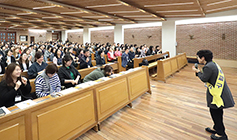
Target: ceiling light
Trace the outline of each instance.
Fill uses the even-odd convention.
[[[53,17],[41,17],[44,19],[51,19],[54,18],[52,19],[57,18],[63,18],[60,16],[55,16]]]
[[[101,5],[89,6],[84,7],[86,8],[92,8],[105,7],[118,6],[122,5],[123,4],[109,4],[105,5]]]
[[[153,17],[153,15],[130,15],[128,16],[122,16],[125,17]]]
[[[105,16],[82,16],[82,18],[103,18]]]
[[[67,20],[62,20],[65,21],[74,21],[78,22],[81,21],[85,21],[80,19],[75,20],[73,19],[69,19]]]
[[[17,15],[26,15],[35,14],[37,13],[32,12],[28,12],[26,13],[17,13]]]
[[[189,14],[187,15],[165,15],[165,17],[186,17],[199,16],[204,16],[201,14]]]
[[[107,12],[112,14],[123,13],[136,13],[141,11],[116,11],[112,12]]]
[[[221,1],[207,4],[207,6],[210,6],[219,4],[232,1],[233,0],[223,0]]]
[[[158,13],[163,13],[176,12],[191,12],[198,11],[198,9],[194,10],[177,10],[163,11],[155,11]]]
[[[37,7],[32,8],[34,9],[39,9],[52,8],[57,6],[55,5],[51,5],[53,6],[49,6]]]
[[[120,1],[119,0],[120,3],[126,6],[130,6],[130,5],[124,2]]]
[[[18,17],[7,17],[4,19],[21,19]]]
[[[77,11],[79,12],[62,12],[59,14],[75,14],[84,13],[81,11]]]
[[[39,19],[35,20],[29,20],[29,22],[42,22],[44,20],[40,20]]]
[[[214,9],[208,10],[205,12],[211,12],[225,9],[233,8],[237,7],[237,5],[233,5],[231,6],[225,7]]]
[[[115,19],[98,19],[98,21],[113,21]]]
[[[172,6],[185,5],[190,5],[195,3],[193,2],[187,2],[185,3],[176,3],[164,4],[150,5],[144,5],[144,7],[153,7],[166,6]]]
[[[158,18],[137,18],[133,20],[150,20],[148,21],[152,20],[156,20],[154,21],[161,20]]]
[[[147,12],[141,9],[138,10],[144,13],[145,13]]]

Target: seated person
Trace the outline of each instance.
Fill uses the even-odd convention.
[[[6,61],[4,55],[0,49],[0,74],[4,74],[5,72]]]
[[[109,47],[108,54],[107,52],[108,60],[109,62],[113,62],[116,61],[116,58],[113,51],[112,47]]]
[[[36,77],[37,75],[42,73],[46,67],[47,65],[48,64],[44,62],[43,63],[44,59],[42,52],[38,52],[40,51],[36,52],[35,56],[35,60],[37,60],[29,67],[28,72],[29,79],[37,78]]]
[[[65,88],[73,87],[78,84],[80,83],[80,78],[81,76],[77,69],[72,65],[71,66],[73,59],[70,55],[71,54],[66,54],[63,59],[62,62],[63,60],[63,66],[59,68],[58,75],[60,79],[61,83],[61,85],[67,87]]]
[[[107,65],[103,68],[98,68],[93,71],[87,75],[85,77],[83,80],[83,82],[93,81],[96,80],[100,78],[109,76],[113,74],[113,68],[109,65]]]
[[[7,54],[6,59],[6,64],[8,65],[14,62],[16,62],[16,61],[13,55],[13,51],[10,49],[9,48],[6,52],[6,56]]]
[[[0,107],[5,106],[5,107],[9,107],[15,105],[15,103],[26,100],[27,99],[33,99],[30,94],[31,90],[31,88],[29,80],[24,77],[21,77],[21,69],[19,65],[15,63],[12,63],[8,65],[4,76],[2,81],[0,84]]]
[[[43,97],[53,93],[61,91],[61,85],[60,80],[57,74],[58,69],[56,65],[52,63],[48,65],[43,72],[36,77],[35,84],[36,93],[37,97]]]
[[[27,54],[23,52],[20,57],[20,58],[18,62],[22,70],[23,71],[28,70],[31,65],[33,65],[30,63],[32,62],[27,59]]]
[[[134,47],[132,47],[134,46],[130,47],[130,50],[128,54],[129,55],[129,59],[132,60],[136,57],[135,56]]]
[[[81,58],[80,60],[79,58],[80,62],[80,69],[88,68],[93,67],[93,66],[91,62],[90,53],[88,49],[87,48],[84,52],[84,54]]]
[[[61,50],[57,49],[55,52],[53,60],[53,63],[57,65],[57,66],[62,65],[62,57],[61,53],[62,55]]]
[[[122,67],[127,68],[125,67],[129,68],[133,68],[133,64],[132,60],[129,59],[129,54],[128,56],[129,48],[127,47],[125,47],[125,51],[122,55],[121,60],[122,58]]]
[[[96,58],[96,65],[99,66],[104,65],[105,64],[104,51],[103,50],[99,50],[98,52],[98,56]]]

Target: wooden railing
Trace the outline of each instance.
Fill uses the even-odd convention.
[[[144,58],[148,60],[148,61],[155,60],[160,59],[158,58],[163,58],[164,57],[169,58],[170,56],[169,52],[164,52],[166,53],[151,55],[152,56],[147,56],[143,58],[134,58],[134,68],[139,67],[139,65],[143,60]]]
[[[178,71],[186,65],[188,64],[187,61],[186,57],[186,53],[181,53],[183,54],[176,55],[175,57],[167,58],[169,59],[158,60],[157,63],[157,73],[153,75],[152,74],[152,78],[156,80],[160,80],[166,82],[166,78],[171,75]]]
[[[151,93],[149,80],[148,69],[146,66],[129,73],[104,81],[98,81],[98,83],[92,86],[77,89],[75,88],[65,95],[59,97],[53,98],[49,96],[44,97],[34,100],[37,104],[22,110],[15,106],[8,108],[12,113],[11,113],[0,118],[0,137],[9,140],[37,140],[70,139],[74,139],[81,135],[93,127],[98,131],[101,122],[128,104],[129,104],[138,97],[147,92]]]

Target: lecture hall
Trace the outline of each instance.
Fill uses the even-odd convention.
[[[7,140],[237,140],[237,135],[237,82],[237,0],[231,0],[0,0],[0,140]]]

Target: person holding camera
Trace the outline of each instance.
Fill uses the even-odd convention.
[[[196,74],[202,82],[204,82],[207,88],[206,94],[207,104],[208,108],[209,106],[210,113],[214,124],[213,129],[212,129],[208,127],[205,129],[206,131],[212,133],[211,138],[214,140],[227,140],[228,138],[225,132],[225,129],[223,121],[223,109],[233,107],[235,103],[234,102],[231,92],[228,86],[223,72],[218,64],[212,61],[213,55],[213,53],[209,50],[201,50],[197,52],[197,58],[199,63],[204,64],[204,66],[202,70],[199,69],[198,66],[193,66],[192,69]]]

